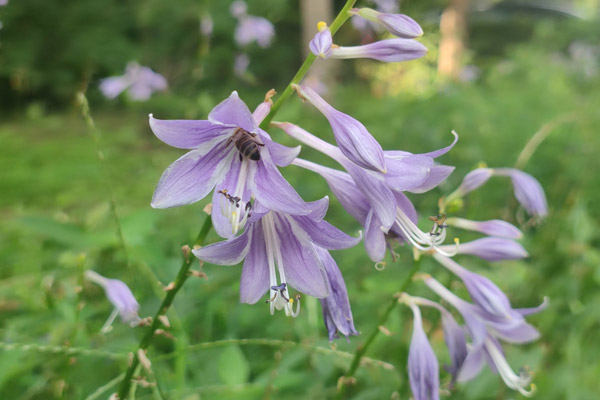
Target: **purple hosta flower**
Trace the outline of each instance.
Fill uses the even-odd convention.
[[[381,12],[368,8],[363,8],[359,9],[352,9],[351,14],[360,16],[365,19],[379,24],[384,27],[387,31],[396,36],[401,38],[410,39],[418,37],[422,35],[423,31],[419,24],[407,15]]]
[[[268,290],[271,315],[276,310],[284,309],[287,316],[297,316],[299,311],[299,295],[294,299],[290,291],[292,287],[301,292],[321,299],[331,295],[337,289],[338,294],[334,302],[340,301],[340,287],[344,283],[327,269],[332,266],[323,266],[323,255],[316,250],[315,246],[327,249],[340,249],[355,246],[360,240],[360,236],[354,239],[322,220],[327,208],[327,197],[314,205],[312,214],[302,216],[270,211],[257,202],[244,232],[238,237],[193,250],[196,257],[207,262],[223,265],[234,265],[244,260],[240,288],[240,299],[242,303],[255,304]],[[327,303],[329,312],[345,312],[344,305]],[[339,318],[331,316],[338,330],[348,330],[349,326],[337,326]],[[297,305],[294,311],[292,303],[296,300]]]
[[[461,243],[456,254],[468,254],[476,256],[487,261],[495,261],[521,259],[529,256],[529,255],[522,245],[513,240],[509,239],[494,237],[486,237],[469,242]],[[445,245],[440,248],[447,251],[451,250],[451,246]]]
[[[155,209],[179,206],[196,202],[203,199],[214,187],[212,220],[217,233],[224,237],[230,237],[243,227],[248,217],[253,197],[266,207],[276,211],[298,215],[312,212],[311,206],[305,203],[279,172],[276,166],[287,166],[298,154],[300,148],[288,148],[272,141],[266,132],[257,127],[266,115],[265,108],[270,108],[271,102],[268,98],[253,115],[234,90],[229,98],[220,103],[209,113],[208,120],[159,120],[150,115],[150,125],[155,135],[164,142],[174,147],[191,150],[172,164],[163,174],[154,193],[152,205]]]
[[[494,175],[499,176],[509,176],[511,179],[513,184],[515,196],[519,202],[529,214],[535,216],[544,217],[548,214],[547,207],[547,203],[544,191],[540,183],[532,176],[517,169],[505,168],[494,169]]]
[[[501,237],[511,239],[520,239],[523,235],[521,231],[513,225],[505,221],[501,220],[474,221],[456,217],[453,217],[446,220],[447,225],[478,232],[497,237]]]
[[[273,125],[278,126],[291,136],[333,158],[347,170],[349,174],[302,160],[295,160],[294,164],[311,170],[323,176],[327,181],[331,189],[347,211],[365,227],[365,245],[371,259],[377,262],[381,261],[385,255],[386,239],[395,240],[406,240],[422,252],[436,248],[444,242],[446,233],[442,222],[434,224],[434,229],[428,233],[422,232],[416,225],[417,215],[413,206],[403,193],[405,191],[421,193],[438,185],[452,172],[453,167],[434,164],[434,159],[448,152],[456,142],[457,136],[450,146],[433,152],[422,154],[414,154],[398,151],[384,151],[384,158],[388,171],[385,175],[361,168],[355,165],[336,147],[322,140],[293,124],[273,122]],[[441,249],[446,254],[455,254],[455,251],[449,253]]]
[[[328,331],[330,341],[338,337],[339,333],[347,337],[351,335],[356,335],[360,334],[355,329],[346,286],[342,275],[335,261],[328,251],[318,246],[313,246],[316,253],[326,273],[330,286],[330,295],[319,300],[322,306],[325,325]]]
[[[510,368],[503,355],[499,339],[512,343],[524,343],[532,341],[539,337],[539,332],[525,321],[523,316],[535,312],[541,311],[545,305],[532,309],[512,309],[507,300],[497,298],[494,306],[506,307],[510,308],[508,316],[500,316],[496,313],[491,313],[479,306],[462,300],[430,276],[424,276],[425,284],[459,311],[465,322],[471,341],[468,354],[462,365],[458,374],[458,381],[463,382],[471,379],[479,373],[486,359],[493,371],[498,371],[507,386],[525,395],[531,395],[535,386],[531,385],[530,391],[526,389],[530,384],[530,378],[528,374],[516,375]],[[490,296],[498,295],[496,290],[488,287]]]
[[[138,64],[130,61],[127,65],[124,75],[119,77],[111,77],[103,79],[100,84],[100,89],[106,98],[114,99],[126,89],[130,97],[134,100],[138,100],[143,101],[149,99],[153,92],[165,90],[168,86],[165,78],[161,75],[153,71],[149,68]]]
[[[240,54],[237,54],[234,60],[234,74],[239,77],[243,77],[246,73],[250,63],[250,58],[247,54],[243,53],[238,53]]]
[[[327,26],[325,22],[318,22],[318,32],[313,39],[309,42],[309,47],[311,51],[315,56],[323,58],[329,58],[332,53],[332,35],[330,30]]]
[[[247,13],[247,7],[244,1],[236,1],[231,4],[230,9],[231,15],[238,19],[238,23],[234,35],[235,40],[238,45],[243,46],[256,42],[260,47],[265,48],[269,47],[271,44],[275,34],[274,25],[265,18],[249,15]]]
[[[358,46],[341,46],[332,48],[331,58],[342,59],[368,58],[386,62],[399,62],[413,60],[423,57],[427,54],[427,48],[418,41],[410,39],[393,38],[395,39],[387,39],[364,45]]]
[[[414,315],[413,329],[408,358],[408,371],[410,384],[412,393],[415,400],[434,400],[439,399],[439,371],[438,362],[434,352],[423,329],[421,314],[419,308],[413,303],[408,303]]]
[[[329,121],[337,143],[342,153],[357,165],[370,170],[377,171],[386,172],[383,150],[379,144],[375,139],[367,130],[364,125],[357,120],[335,109],[313,90],[307,87],[298,85],[291,85],[302,99],[307,100],[321,112]]]
[[[479,168],[472,171],[466,175],[458,189],[449,196],[448,200],[462,197],[468,193],[478,188],[486,182],[493,176],[507,176],[511,178],[513,185],[516,198],[529,214],[538,217],[544,217],[548,214],[546,197],[543,189],[539,182],[532,176],[520,170],[511,168]]]
[[[6,6],[8,4],[8,0],[0,0],[0,6]]]
[[[451,360],[451,365],[445,367],[447,371],[451,373],[453,377],[453,384],[457,376],[458,372],[467,356],[468,352],[464,329],[459,325],[450,312],[438,303],[432,301],[424,298],[411,296],[403,292],[399,301],[408,304],[415,304],[421,306],[426,306],[435,308],[441,313],[444,338]]]
[[[131,291],[125,283],[119,280],[106,278],[91,270],[87,270],[85,273],[86,278],[102,287],[105,291],[108,300],[112,303],[115,308],[101,329],[101,333],[107,333],[112,329],[111,325],[115,318],[119,315],[123,323],[127,323],[132,327],[137,325],[141,320],[138,314],[139,306]]]

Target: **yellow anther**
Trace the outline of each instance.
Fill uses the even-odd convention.
[[[319,21],[321,22],[318,22],[317,27],[319,32],[321,32],[327,28],[327,24],[323,21]]]
[[[287,301],[291,304],[295,301],[293,300],[295,299],[291,298]]]
[[[479,162],[478,164],[478,168],[486,168],[488,167],[486,163],[484,162]]]
[[[454,243],[457,245],[459,245],[460,241],[459,238],[455,237],[454,239]]]

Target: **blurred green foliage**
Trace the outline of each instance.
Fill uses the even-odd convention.
[[[116,322],[113,331],[103,336],[98,331],[112,310],[101,289],[82,280],[82,272],[89,268],[127,282],[140,302],[142,316],[153,315],[181,262],[181,246],[193,239],[205,217],[202,210],[207,201],[178,209],[152,210],[149,205],[153,188],[165,167],[183,153],[158,141],[149,130],[146,117],[151,111],[163,118],[201,118],[234,88],[252,109],[272,86],[280,90],[299,62],[296,4],[274,0],[249,2],[250,12],[274,20],[279,37],[270,50],[250,49],[255,82],[239,81],[230,69],[237,50],[231,37],[236,22],[228,15],[228,2],[183,1],[176,6],[153,0],[141,6],[129,1],[61,1],[61,6],[40,0],[14,0],[0,11],[4,27],[0,32],[0,103],[13,106],[12,116],[2,116],[0,128],[0,320],[0,399],[108,398],[144,330]],[[600,176],[595,173],[600,167],[600,122],[599,23],[546,18],[532,25],[526,39],[488,55],[477,43],[505,43],[505,38],[473,32],[472,60],[481,70],[475,82],[445,84],[427,78],[427,90],[413,90],[404,82],[390,82],[404,89],[392,98],[377,90],[377,76],[359,80],[355,73],[369,67],[377,74],[382,65],[361,66],[349,61],[342,71],[343,83],[328,95],[335,106],[361,120],[385,148],[422,152],[448,145],[452,128],[460,134],[459,144],[440,161],[458,167],[446,184],[428,194],[412,197],[423,218],[436,213],[437,197],[451,192],[467,172],[483,161],[493,167],[512,166],[529,138],[544,125],[560,120],[523,169],[537,177],[546,190],[551,213],[543,225],[529,227],[512,197],[510,183],[497,177],[469,196],[457,215],[475,219],[506,218],[527,232],[523,243],[532,256],[527,260],[489,264],[465,257],[458,261],[487,276],[504,289],[516,307],[533,306],[549,295],[550,309],[530,319],[543,335],[539,341],[526,346],[506,346],[507,356],[514,369],[527,364],[533,371],[539,399],[597,399],[600,351],[597,338],[600,321]],[[175,340],[158,336],[149,354],[158,388],[138,385],[137,398],[209,399],[324,398],[331,396],[357,345],[375,328],[379,317],[411,266],[409,248],[398,248],[402,259],[378,273],[361,246],[334,254],[346,279],[357,328],[364,336],[336,342],[331,352],[316,299],[304,298],[301,316],[294,321],[279,314],[271,318],[264,304],[238,304],[240,267],[203,266],[209,279],[189,279],[169,315]],[[400,306],[386,325],[393,335],[379,337],[367,355],[392,365],[370,362],[361,367],[349,395],[354,399],[387,399],[397,390],[400,399],[408,398],[406,359],[411,329],[411,313]],[[172,90],[143,103],[102,100],[96,90],[97,78],[120,73],[126,62],[135,58],[167,76]],[[92,138],[76,110],[66,108],[76,91],[89,82],[92,112],[103,135],[102,144],[125,243],[120,241],[109,205],[110,195]],[[518,399],[488,368],[478,379],[454,389],[447,399]],[[276,119],[292,121],[330,141],[331,131],[323,117],[296,99],[290,99]],[[290,166],[282,171],[306,200],[315,200],[329,192],[325,183],[318,177]],[[423,310],[433,345],[442,360],[448,359],[436,313]],[[359,228],[333,198],[327,220],[354,235]],[[209,11],[213,17],[216,30],[208,48],[197,33],[199,17]],[[465,295],[464,287],[427,259],[423,268]],[[303,149],[301,156],[335,166],[314,151]],[[420,283],[413,283],[409,292],[434,298]],[[287,145],[295,142],[273,129],[273,137]],[[582,58],[572,51],[574,42],[589,52]],[[430,19],[425,31],[435,31],[435,19]],[[356,34],[347,29],[342,40],[349,41]],[[407,8],[428,13],[409,1]],[[269,342],[272,338],[301,344]],[[248,337],[256,342],[235,342]]]

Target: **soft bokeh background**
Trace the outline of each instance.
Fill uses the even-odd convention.
[[[0,359],[0,399],[107,399],[144,331],[116,322],[113,331],[104,336],[98,331],[112,310],[100,288],[80,279],[85,268],[128,283],[141,304],[141,316],[154,314],[181,262],[180,246],[192,240],[206,216],[201,212],[206,202],[176,209],[154,210],[149,205],[154,186],[165,167],[183,153],[156,140],[147,125],[148,112],[160,118],[205,118],[210,109],[235,89],[252,109],[271,87],[281,91],[302,60],[301,23],[298,1],[249,0],[249,13],[266,17],[275,24],[276,40],[268,50],[253,45],[243,50],[252,60],[244,76],[233,74],[234,57],[242,51],[232,39],[236,21],[228,14],[229,1],[180,0],[176,2],[99,0],[12,0],[0,10]],[[452,128],[461,134],[459,144],[441,161],[458,167],[447,183],[426,195],[412,196],[424,220],[437,212],[436,199],[456,188],[463,175],[483,161],[493,167],[513,167],[526,142],[539,130],[549,133],[523,169],[538,178],[547,192],[550,214],[544,223],[532,228],[513,199],[509,181],[496,178],[471,195],[454,215],[480,219],[503,217],[522,227],[526,234],[523,243],[532,256],[526,260],[491,264],[464,257],[464,265],[493,279],[519,308],[538,304],[544,295],[551,298],[550,308],[530,320],[542,331],[542,339],[529,345],[505,347],[514,370],[526,365],[533,371],[539,399],[596,399],[600,390],[600,247],[600,173],[600,111],[600,32],[598,0],[546,1],[481,1],[404,0],[401,9],[422,24],[430,55],[419,61],[390,65],[362,60],[343,62],[326,78],[329,102],[362,121],[387,150],[429,151],[450,143]],[[331,396],[357,345],[371,332],[411,265],[410,249],[400,247],[401,260],[377,272],[361,246],[334,254],[345,277],[357,327],[364,335],[329,345],[317,300],[305,298],[299,319],[268,315],[268,306],[238,304],[240,267],[203,266],[208,280],[190,279],[169,314],[175,339],[157,338],[149,354],[160,390],[138,386],[137,398],[202,399],[264,399],[325,398]],[[374,360],[361,367],[348,396],[355,399],[407,399],[406,355],[413,322],[408,308],[398,307],[386,325],[392,336],[380,336],[367,354]],[[145,102],[134,102],[123,96],[110,102],[97,90],[100,78],[120,74],[131,59],[164,74],[171,88]],[[447,73],[440,65],[440,17],[451,6],[467,4],[466,49]],[[487,369],[477,379],[442,396],[451,399],[508,399],[521,397]],[[325,118],[292,97],[276,118],[301,124],[321,137],[333,140]],[[283,172],[306,200],[316,200],[328,192],[325,182],[310,173],[289,166]],[[86,88],[95,122],[102,134],[101,142],[110,183],[104,177],[94,141],[77,108],[76,93]],[[442,360],[448,359],[436,313],[424,311],[432,342]],[[332,198],[328,220],[353,235],[359,228]],[[339,44],[356,44],[363,36],[348,23],[335,38]],[[440,267],[426,260],[422,267],[445,283],[452,280]],[[200,35],[200,20],[208,14],[215,21],[211,37]],[[436,298],[415,281],[409,292]],[[304,148],[302,156],[335,165],[314,152]],[[119,238],[111,197],[116,205],[125,246]],[[275,140],[295,144],[280,132],[272,131]],[[344,2],[336,0],[332,6],[338,11]],[[458,281],[452,287],[464,294]]]

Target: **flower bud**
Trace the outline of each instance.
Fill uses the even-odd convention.
[[[489,168],[478,168],[468,173],[464,178],[460,186],[457,190],[462,196],[478,188],[484,184],[493,174],[493,170]]]
[[[423,31],[419,24],[411,18],[402,14],[384,13],[368,8],[363,8],[359,9],[353,9],[352,13],[368,20],[379,24],[392,34],[401,38],[410,39],[418,37],[422,35]]]
[[[332,49],[332,58],[344,59],[363,58],[369,58],[385,62],[399,62],[412,60],[420,58],[427,54],[427,48],[419,42],[411,39],[406,39],[396,38],[383,40],[360,46],[338,47]]]
[[[309,47],[311,51],[315,56],[326,59],[330,57],[332,53],[332,36],[330,30],[324,22],[319,22],[318,27],[319,32],[315,36],[309,43]]]
[[[446,220],[446,224],[460,228],[483,233],[490,236],[500,237],[512,239],[520,239],[523,235],[521,231],[513,225],[507,222],[502,220],[474,221],[461,218],[450,218]]]

